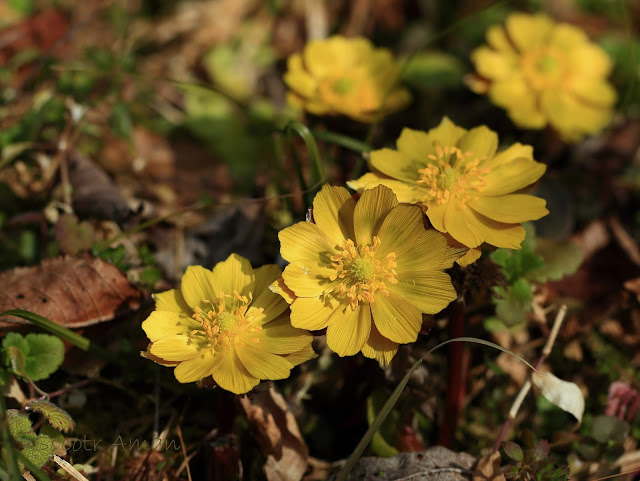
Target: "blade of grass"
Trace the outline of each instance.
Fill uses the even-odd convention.
[[[411,367],[399,383],[374,420],[352,454],[350,456],[338,475],[335,481],[345,481],[359,459],[369,444],[371,440],[395,405],[409,380],[412,374],[425,358],[421,358]],[[444,346],[453,342],[468,342],[475,343],[491,347],[511,355],[522,362],[535,372],[538,372],[534,367],[525,360],[509,350],[492,342],[472,337],[460,337],[445,341],[428,351],[427,355]]]
[[[119,359],[111,352],[101,347],[94,344],[88,339],[38,314],[22,309],[12,309],[0,313],[0,318],[7,316],[13,316],[21,318],[28,321],[49,332],[69,342],[82,350],[91,352],[99,356],[108,361],[118,363]]]
[[[367,143],[348,136],[333,132],[321,130],[313,130],[313,135],[317,138],[324,141],[329,142],[354,151],[356,152],[363,153],[371,151],[372,147]]]

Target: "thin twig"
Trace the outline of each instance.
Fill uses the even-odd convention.
[[[531,379],[531,373],[516,397],[511,407],[494,446],[494,453],[499,450],[505,435],[511,424],[517,415],[523,402],[532,386]],[[560,329],[565,317],[567,309],[567,305],[562,305],[557,314],[546,344],[539,359],[535,365],[536,370],[543,363],[551,352]]]

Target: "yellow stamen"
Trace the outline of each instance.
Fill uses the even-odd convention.
[[[386,285],[387,282],[393,284],[397,283],[395,276],[397,272],[393,269],[398,266],[395,261],[396,253],[390,253],[385,257],[381,259],[376,258],[376,252],[380,244],[380,238],[374,236],[372,245],[360,245],[356,246],[352,240],[344,240],[342,247],[342,251],[330,258],[336,273],[331,276],[330,280],[342,279],[337,288],[338,296],[348,298],[351,309],[355,310],[360,302],[373,303],[375,298],[374,294],[378,292],[383,295],[389,295]]]
[[[417,184],[424,184],[427,190],[422,200],[427,204],[434,203],[438,205],[445,203],[454,198],[466,202],[484,189],[487,183],[485,177],[491,170],[485,167],[479,167],[483,158],[474,157],[472,152],[463,152],[455,146],[436,146],[436,153],[427,156],[430,163],[424,168],[418,170],[420,177]]]

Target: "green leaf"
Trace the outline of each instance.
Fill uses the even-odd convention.
[[[33,431],[32,424],[27,414],[22,413],[17,410],[11,409],[6,411],[7,422],[11,436],[21,447],[33,444],[37,437],[36,433]]]
[[[496,306],[496,316],[509,328],[511,328],[525,323],[527,314],[531,311],[531,306],[533,299],[533,290],[527,279],[521,278],[505,289],[499,286],[493,289],[498,296],[493,298]]]
[[[26,409],[43,414],[51,425],[55,428],[64,432],[67,432],[75,427],[75,423],[69,414],[61,408],[50,402],[42,400],[30,402],[26,405]]]
[[[596,416],[593,420],[591,432],[591,437],[603,445],[611,441],[617,444],[622,444],[630,429],[630,427],[628,423],[613,416]]]
[[[544,267],[545,263],[542,257],[523,245],[522,250],[498,249],[489,255],[492,260],[501,267],[508,283],[512,283],[520,278],[526,277],[532,273]]]
[[[447,87],[454,87],[461,85],[465,70],[462,64],[456,57],[440,52],[422,52],[414,55],[408,59],[403,75],[403,79],[407,84],[416,89],[422,91],[434,88]]]
[[[14,332],[10,332],[3,338],[2,345],[5,349],[9,347],[14,346],[20,349],[25,355],[29,355],[29,344],[22,335]]]
[[[26,371],[27,377],[33,381],[45,379],[58,369],[64,359],[64,344],[58,337],[46,334],[29,333],[25,338],[30,347],[30,353],[26,359]]]
[[[513,460],[518,461],[524,461],[524,453],[521,447],[515,443],[510,441],[504,443],[503,448],[507,456]]]
[[[53,440],[48,435],[40,434],[36,439],[34,443],[25,447],[21,452],[31,463],[38,467],[42,467],[53,455],[55,451],[55,446]]]
[[[371,448],[376,455],[382,457],[389,457],[397,455],[398,451],[387,439],[393,439],[398,421],[400,416],[398,412],[393,410],[381,426],[380,430],[375,433],[371,441]],[[380,390],[375,390],[367,399],[367,420],[369,424],[373,423],[377,415],[384,405],[387,399],[386,394]]]
[[[546,239],[538,239],[535,253],[543,259],[544,265],[528,275],[529,279],[536,282],[545,282],[551,280],[559,280],[568,275],[575,273],[583,262],[583,255],[575,242],[569,240],[560,242]]]
[[[6,385],[9,381],[11,377],[11,376],[8,371],[4,369],[0,369],[0,387]]]

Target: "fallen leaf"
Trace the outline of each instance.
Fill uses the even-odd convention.
[[[499,450],[490,455],[479,459],[472,476],[472,481],[506,481],[505,477],[500,468],[501,462],[501,456]]]
[[[129,206],[107,174],[88,158],[76,152],[72,152],[69,156],[69,179],[73,190],[72,207],[79,218],[95,218],[103,220],[112,220],[119,224],[127,220],[133,213]]]
[[[31,267],[18,267],[0,274],[0,285],[4,287],[0,292],[0,312],[12,309],[24,309],[38,314],[68,328],[76,328],[90,325],[109,320],[126,311],[138,309],[144,295],[129,282],[125,275],[113,265],[98,258],[64,256],[53,259],[46,259],[40,265]],[[16,328],[18,324],[28,324],[27,321],[11,316],[0,318],[0,330],[11,330]]]
[[[241,398],[240,402],[247,416],[250,425],[257,431],[258,440],[267,459],[264,469],[268,481],[297,481],[301,480],[307,468],[308,462],[308,449],[303,439],[294,416],[288,408],[285,399],[272,385],[268,390],[260,392],[250,398],[246,397]]]
[[[548,401],[573,415],[580,423],[584,412],[585,404],[584,397],[581,390],[575,383],[562,380],[558,378],[550,372],[546,372],[541,375],[533,373],[532,380],[535,386],[539,388],[542,394]]]

